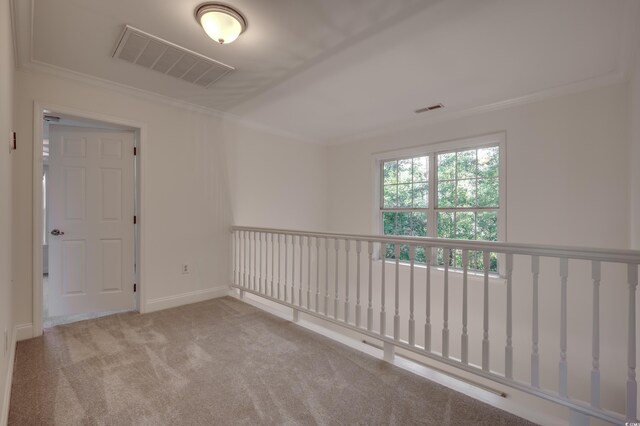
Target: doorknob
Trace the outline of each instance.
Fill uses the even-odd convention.
[[[61,231],[57,229],[53,229],[50,233],[55,236],[64,235],[64,232]]]

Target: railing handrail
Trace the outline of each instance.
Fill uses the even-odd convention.
[[[581,247],[503,242],[476,241],[425,237],[414,237],[352,234],[329,232],[306,231],[286,229],[240,226],[232,226],[232,231],[249,231],[285,235],[290,235],[336,239],[343,239],[392,244],[407,244],[438,248],[463,249],[483,251],[494,251],[498,253],[527,255],[618,263],[633,264],[640,265],[640,250]]]
[[[232,226],[233,269],[232,288],[260,296],[292,308],[295,320],[303,312],[382,340],[385,346],[385,360],[393,359],[393,348],[400,347],[446,363],[570,408],[573,413],[580,413],[617,424],[624,418],[632,423],[637,420],[636,340],[638,269],[640,262],[640,251],[446,239],[435,238],[353,234],[242,226]],[[626,281],[616,268],[615,280],[627,282],[627,289],[616,287],[620,291],[627,292],[626,385],[626,409],[613,413],[601,406],[600,354],[601,312],[600,285],[603,279],[601,263],[614,263],[625,265]],[[585,282],[591,282],[591,340],[590,405],[573,398],[569,391],[568,325],[569,321],[569,264],[576,259],[590,262],[583,265],[591,271],[591,280],[581,277],[579,291],[583,291]],[[552,267],[555,272],[550,277],[559,296],[559,350],[557,391],[540,388],[540,257],[557,261],[545,264],[545,269]],[[530,258],[525,273],[530,274],[531,320],[531,379],[529,385],[514,378],[514,305],[513,298],[515,255]],[[476,300],[482,315],[475,318],[482,327],[482,365],[469,363],[469,279],[471,250],[482,252],[483,285],[481,299]],[[495,339],[489,311],[495,301],[505,307],[504,374],[491,369],[491,346]],[[461,251],[461,293],[450,301],[449,284],[451,262],[444,262],[440,281],[436,283],[432,279],[436,256],[434,249],[442,249],[442,259],[452,259],[451,251]],[[490,297],[490,253],[499,253],[505,280],[504,304]],[[458,305],[461,299],[460,359],[450,356],[449,305]],[[432,322],[432,308],[437,302],[432,296],[432,283],[441,288],[442,352],[433,351],[431,345],[437,338]],[[394,244],[393,263],[380,262],[379,281],[374,278],[373,265],[387,244]],[[423,248],[426,261],[421,283],[416,282],[417,248]],[[423,303],[418,309],[424,314],[424,324],[416,322],[417,288],[424,288]],[[424,329],[424,346],[417,344],[418,327]],[[379,330],[374,330],[374,308],[379,311]],[[403,246],[408,246],[404,260],[400,259]],[[376,291],[380,297],[377,306],[372,302]],[[324,263],[323,281],[320,274],[321,259]],[[519,273],[517,280],[527,282],[527,278]],[[312,256],[315,256],[315,275],[312,270]],[[621,323],[616,326],[616,332],[625,325]],[[517,269],[526,266],[519,260]],[[401,266],[409,273],[401,275]],[[589,349],[578,346],[580,353]],[[366,322],[361,321],[366,312]]]

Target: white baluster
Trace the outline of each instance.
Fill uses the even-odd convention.
[[[560,337],[560,351],[559,374],[559,394],[563,397],[568,397],[568,377],[567,353],[567,292],[568,270],[568,258],[560,258],[560,265],[561,287],[561,314]]]
[[[242,231],[237,231],[237,285],[243,286],[242,285],[243,276],[242,278],[243,270],[242,258],[243,253],[242,242]]]
[[[328,278],[329,270],[328,266],[329,262],[329,241],[326,237],[324,240],[325,256],[325,285],[324,308],[324,312],[325,316],[328,315],[329,297],[329,276]]]
[[[237,273],[237,254],[236,252],[237,248],[237,244],[236,240],[237,236],[237,232],[232,230],[232,269],[233,267],[232,276],[232,284],[236,285],[237,283],[236,275]]]
[[[263,232],[263,239],[261,239],[261,266],[264,258],[264,272],[262,276],[262,281],[263,285],[262,290],[265,295],[267,294],[268,290],[268,234]],[[262,268],[261,271],[262,274]]]
[[[344,319],[345,323],[349,323],[349,289],[350,283],[349,278],[350,264],[349,260],[350,244],[350,240],[345,239],[345,260],[346,268],[345,291],[344,314]]]
[[[431,270],[432,248],[425,246],[425,250],[426,278],[426,291],[425,310],[426,314],[425,321],[425,350],[430,353],[431,350],[431,323],[430,318],[431,308],[430,304],[431,298]]]
[[[368,244],[368,284],[368,297],[367,320],[367,330],[372,332],[373,320],[372,294],[373,288],[372,284],[373,282],[372,276],[373,254],[373,242],[369,241]]]
[[[307,263],[307,277],[306,300],[306,305],[307,309],[311,310],[311,303],[310,299],[311,289],[311,238],[309,235],[307,238],[307,250],[308,254]]]
[[[506,254],[506,268],[507,290],[507,296],[506,304],[507,302],[506,335],[505,358],[505,377],[511,379],[513,378],[513,358],[512,335],[512,321],[513,316],[512,311],[512,282],[513,260],[513,254]]]
[[[361,241],[357,239],[356,244],[356,258],[357,262],[356,269],[357,269],[356,274],[356,280],[357,284],[356,291],[356,311],[355,316],[356,314],[355,323],[356,327],[360,327],[361,321],[361,305],[360,301],[361,285]]]
[[[284,297],[284,301],[287,302],[288,298],[288,289],[287,291],[288,283],[288,238],[289,240],[288,235],[284,234],[284,251],[285,255],[284,264],[284,280],[283,287]]]
[[[414,307],[414,289],[415,249],[415,245],[410,245],[409,249],[410,261],[410,302],[409,325],[409,344],[414,347],[415,344],[415,330]]]
[[[243,254],[242,259],[243,268],[242,269],[242,286],[246,288],[246,284],[247,262],[247,258],[246,251],[247,247],[246,236],[246,231],[241,231],[242,247]]]
[[[236,248],[237,252],[236,256],[237,270],[236,284],[240,286],[242,281],[241,276],[241,272],[242,266],[241,261],[242,257],[241,238],[241,231],[237,231],[235,235],[236,235],[236,242],[237,246]]]
[[[301,235],[299,238],[300,249],[299,270],[299,276],[298,299],[298,304],[301,308],[303,304],[302,292],[303,293],[302,287],[303,287],[303,244],[304,237]]]
[[[338,305],[339,301],[338,296],[339,287],[338,282],[338,278],[339,256],[339,241],[336,237],[335,242],[335,282],[334,305],[334,319],[338,319]]]
[[[316,257],[316,281],[315,279],[316,286],[315,309],[316,312],[320,312],[319,308],[320,292],[320,277],[319,273],[320,263],[320,241],[319,237],[315,237]]]
[[[293,234],[292,239],[292,271],[290,291],[291,295],[291,304],[295,304],[295,267],[296,263],[295,258],[296,248],[298,236]]]
[[[253,254],[252,260],[253,264],[252,273],[252,289],[257,292],[258,289],[258,271],[257,262],[258,256],[257,258],[258,244],[257,240],[258,236],[256,231],[252,232],[253,238],[252,244]]]
[[[463,279],[462,325],[461,346],[461,362],[468,365],[468,250],[463,248],[462,253]]]
[[[490,349],[489,336],[489,269],[490,253],[487,251],[483,251],[484,279],[484,300],[483,323],[482,359],[482,369],[489,372],[490,362],[489,358],[490,354],[489,349]]]
[[[280,236],[281,235],[277,234],[277,242],[278,250],[277,248],[278,258],[278,263],[277,261],[278,268],[278,272],[277,291],[277,299],[280,300],[281,296],[281,241]]]
[[[245,236],[246,241],[245,242],[245,254],[246,272],[246,276],[247,280],[246,285],[247,288],[251,288],[251,231],[245,231],[246,235]]]
[[[629,292],[628,301],[629,305],[628,312],[628,363],[627,386],[626,419],[630,422],[636,422],[637,418],[637,396],[636,369],[636,290],[638,283],[638,264],[628,264],[628,276]]]
[[[400,295],[399,292],[399,275],[400,267],[399,263],[400,253],[400,244],[396,243],[395,246],[395,303],[394,326],[394,340],[400,340],[400,327],[399,304]]]
[[[270,234],[271,242],[271,271],[270,292],[270,296],[274,298],[274,292],[275,270],[275,236],[274,234]]]
[[[251,268],[250,262],[251,256],[250,252],[251,248],[250,233],[249,231],[245,231],[245,266],[246,280],[245,287],[250,289],[251,285],[251,273],[250,266]]]
[[[597,261],[592,261],[593,300],[592,315],[593,313],[592,334],[592,360],[591,383],[591,405],[596,408],[600,408],[600,379],[599,360],[600,338],[600,308],[599,289],[601,278],[601,264]]]
[[[255,292],[257,290],[256,279],[256,274],[257,276],[256,270],[257,270],[256,266],[257,256],[257,247],[256,236],[256,232],[253,232],[253,244],[252,242],[253,250],[253,279],[252,288]]]
[[[381,250],[380,248],[381,256],[381,301],[380,324],[380,333],[382,336],[386,336],[386,319],[385,302],[386,280],[386,274],[385,270],[386,266],[386,243],[381,243]]]
[[[263,283],[262,264],[262,233],[258,231],[257,243],[258,257],[258,261],[257,265],[258,269],[257,275],[258,273],[258,290],[261,294],[263,292],[262,281]]]
[[[261,248],[262,246],[261,253],[262,256],[261,261],[261,265],[264,258],[264,272],[262,276],[263,288],[262,286],[263,292],[266,296],[268,289],[268,252],[267,233],[263,233],[263,237],[261,241]],[[262,274],[262,269],[261,272]]]
[[[442,344],[442,356],[448,359],[449,355],[449,340],[448,317],[448,309],[449,301],[448,303],[449,285],[449,264],[451,253],[449,248],[445,248],[443,256],[444,262],[444,273],[443,316]]]
[[[235,284],[236,283],[237,285],[241,285],[241,233],[240,231],[236,231],[234,235],[236,239],[235,241],[236,243],[236,271],[237,271]]]
[[[249,278],[250,282],[249,284],[251,289],[254,290],[255,288],[254,284],[255,282],[255,233],[250,231],[249,234]]]
[[[539,386],[539,306],[539,293],[538,289],[539,273],[539,256],[531,256],[531,268],[533,279],[532,312],[532,343],[531,366],[531,383],[533,387],[538,388]]]

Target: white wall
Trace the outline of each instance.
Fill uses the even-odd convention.
[[[629,187],[629,192],[630,212],[629,216],[630,230],[630,249],[640,250],[640,32],[637,31],[637,37],[635,57],[635,62],[632,66],[629,84],[629,123],[630,151],[629,160],[630,164]],[[636,352],[636,365],[640,365],[640,351]],[[640,307],[640,293],[636,294],[636,305]],[[640,407],[640,393],[637,402]]]
[[[516,242],[622,248],[628,247],[628,198],[629,176],[626,83],[505,109],[379,135],[357,142],[329,147],[329,154],[329,210],[329,226],[334,231],[370,233],[372,229],[372,153],[439,142],[500,131],[506,131],[507,171],[507,240]]]
[[[307,230],[327,230],[327,149],[323,146],[309,145],[257,131],[255,129],[228,124],[223,126],[222,138],[226,141],[234,221],[234,225]]]
[[[210,297],[216,289],[225,289],[230,282],[230,225],[239,219],[246,224],[279,224],[293,223],[300,227],[318,228],[325,225],[325,212],[319,213],[319,200],[324,200],[324,184],[317,182],[326,164],[317,147],[299,145],[259,130],[246,128],[242,125],[199,110],[187,109],[108,85],[25,70],[17,72],[17,124],[24,143],[15,158],[14,224],[18,238],[15,245],[16,261],[15,277],[17,290],[14,298],[17,324],[29,324],[32,320],[32,149],[33,101],[143,122],[147,129],[147,137],[141,144],[143,193],[140,223],[145,233],[142,260],[146,273],[143,283],[148,310],[157,309],[176,304],[194,301],[193,297]],[[292,154],[299,160],[300,169],[314,171],[301,178],[300,171],[288,164]],[[189,262],[193,271],[188,275],[180,274],[180,264]],[[301,208],[293,213],[288,207],[294,198],[300,202]],[[278,206],[269,201],[268,190],[274,193]],[[319,193],[304,192],[305,187]]]
[[[630,222],[631,248],[636,249],[640,249],[640,36],[637,45],[638,47],[635,56],[635,65],[632,71],[629,89],[630,97],[630,129],[631,149],[630,162],[631,166],[630,181]]]
[[[506,131],[507,191],[507,240],[514,242],[618,248],[627,248],[629,243],[629,160],[627,83],[610,86],[492,112],[400,130],[329,148],[329,222],[332,232],[372,233],[373,153],[502,131]],[[626,353],[617,349],[620,342],[626,342],[626,316],[625,303],[627,292],[625,272],[623,267],[607,267],[602,270],[601,363],[604,407],[623,411],[626,374]],[[569,284],[569,352],[570,396],[588,400],[591,363],[591,287],[590,266],[585,262],[571,262]],[[549,260],[541,263],[540,288],[540,316],[541,382],[545,388],[557,389],[559,350],[559,265]],[[528,381],[531,344],[531,286],[530,259],[516,256],[513,277],[515,374],[518,379]],[[504,359],[505,285],[499,280],[492,280],[490,287],[490,328],[492,368],[503,372]],[[470,280],[469,291],[469,321],[471,358],[478,363],[482,322],[482,281]],[[460,355],[461,280],[458,273],[450,277],[450,305],[451,354]],[[442,325],[442,274],[433,273],[432,316],[435,349],[439,350]],[[416,277],[416,323],[424,323],[424,270],[418,269]],[[408,309],[407,267],[401,267],[401,311],[406,313]],[[374,319],[378,313],[379,273],[374,271]],[[387,268],[387,283],[393,283],[393,264]],[[387,304],[393,303],[393,295],[387,287]],[[402,320],[402,335],[407,336],[407,324]],[[415,342],[422,344],[420,331]]]
[[[5,404],[8,400],[8,385],[11,373],[10,356],[13,338],[12,295],[11,234],[12,236],[11,215],[11,172],[13,155],[8,150],[8,136],[13,127],[14,64],[13,41],[11,27],[11,20],[10,5],[8,0],[0,0],[0,7],[0,171],[0,236],[0,300],[0,424],[3,424],[8,408]],[[5,333],[8,334],[8,346],[5,348]]]

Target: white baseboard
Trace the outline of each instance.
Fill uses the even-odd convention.
[[[513,394],[518,391],[510,390],[510,396],[504,398],[492,392],[447,374],[441,370],[434,370],[427,365],[414,362],[407,358],[397,356],[392,363],[398,367],[490,405],[538,424],[553,426],[565,426],[569,424],[567,420],[553,413],[549,413],[526,406],[521,400],[513,401]],[[361,338],[357,339],[351,336],[308,320],[301,318],[296,324],[300,326],[376,358],[383,358],[383,351],[363,342]],[[292,309],[288,307],[262,299],[258,296],[248,295],[241,299],[232,289],[230,295],[244,302],[278,317],[292,321]]]
[[[215,298],[223,297],[229,295],[229,287],[215,287],[208,289],[200,290],[182,294],[147,300],[145,312],[148,313],[156,311],[180,306],[203,301]]]
[[[15,341],[18,342],[20,341],[29,339],[34,337],[33,332],[33,326],[32,322],[27,324],[23,324],[17,325],[15,327]]]
[[[10,399],[15,358],[17,326],[15,331],[13,329],[9,341],[9,357],[7,369],[7,376],[5,382],[4,396],[0,410],[0,426],[7,426],[8,422],[10,403]]]

